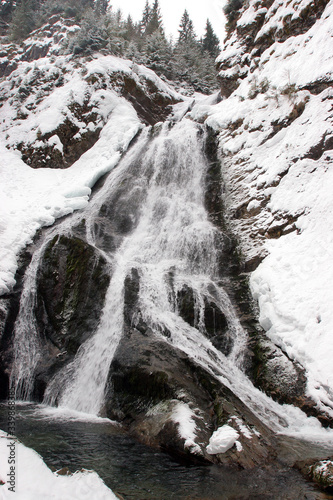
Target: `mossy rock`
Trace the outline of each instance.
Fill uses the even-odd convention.
[[[103,306],[106,292],[110,279],[108,265],[103,257],[96,253],[95,249],[79,238],[61,235],[53,238],[46,248],[41,261],[37,284],[38,295],[37,300],[36,316],[41,328],[45,333],[45,337],[61,350],[65,350],[70,354],[75,354],[78,348],[96,329]]]

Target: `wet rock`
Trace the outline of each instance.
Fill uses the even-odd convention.
[[[221,166],[218,156],[218,134],[210,128],[208,127],[206,132],[205,151],[209,164],[207,170],[205,182],[205,205],[211,221],[219,227],[221,228],[224,226],[223,213],[222,186]]]
[[[212,427],[212,422],[207,411],[210,403],[209,395],[196,386],[187,367],[187,357],[177,349],[173,348],[164,341],[158,338],[148,329],[144,330],[142,324],[141,331],[135,328],[128,328],[127,333],[121,341],[116,352],[110,369],[105,412],[108,417],[119,420],[128,427],[129,431],[147,444],[161,447],[182,454],[187,453],[184,438],[178,430],[179,426],[172,416],[177,405],[185,404],[192,409],[194,414],[199,414],[197,433],[204,436],[207,443]]]
[[[92,247],[78,238],[70,238],[64,235],[55,237],[46,248],[40,264],[37,282],[37,289],[38,293],[36,314],[42,329],[45,333],[46,338],[50,340],[60,349],[74,354],[79,346],[94,330],[98,322],[109,280],[105,258],[96,253]]]
[[[139,211],[146,192],[146,187],[142,184],[138,175],[138,163],[136,162],[127,169],[126,176],[120,180],[118,187],[114,189],[113,193],[101,206],[98,214],[94,219],[94,230],[96,245],[100,248],[108,252],[114,252],[120,245],[124,237],[132,232],[135,228],[138,222]]]
[[[324,460],[316,461],[312,460],[296,462],[295,467],[301,471],[306,477],[316,483],[320,488],[328,493],[333,493],[333,457],[331,456]]]
[[[72,238],[63,235],[55,237],[47,246],[41,261],[37,281],[37,291],[36,318],[41,337],[44,344],[45,354],[37,368],[35,396],[41,400],[47,382],[56,371],[73,357],[82,343],[94,333],[98,324],[110,278],[106,261],[101,255],[97,254],[93,248],[84,241],[74,237]]]
[[[139,274],[137,269],[132,268],[130,274],[126,276],[124,286],[124,316],[126,324],[132,324],[134,311],[135,311],[138,299],[140,286],[140,279]]]
[[[154,334],[149,328],[139,330],[128,326],[126,330],[126,334],[120,342],[110,368],[106,401],[104,412],[109,418],[121,421],[130,433],[146,444],[159,447],[177,456],[195,460],[202,460],[229,465],[237,464],[248,468],[274,458],[270,433],[232,392],[221,384],[209,373],[190,359],[185,354]],[[214,430],[227,422],[240,432],[239,445],[224,454],[218,455],[209,455],[206,451],[209,439]],[[184,413],[191,417],[195,429],[192,438],[185,435],[177,415],[182,414],[184,420]]]

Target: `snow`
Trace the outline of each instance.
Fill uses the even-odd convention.
[[[304,206],[304,214],[298,219],[297,226],[300,232],[293,232],[277,240],[272,240],[267,243],[269,255],[258,269],[252,274],[251,285],[254,297],[258,299],[260,308],[260,322],[271,338],[287,352],[292,359],[300,360],[307,368],[312,397],[318,402],[321,400],[329,405],[329,400],[322,389],[318,385],[318,381],[327,388],[332,397],[333,379],[332,361],[333,357],[333,344],[332,340],[333,322],[331,305],[333,301],[333,219],[331,215],[333,211],[332,189],[333,185],[333,173],[329,166],[333,158],[333,154],[327,157],[326,165],[323,158],[321,165],[316,167],[314,161],[308,160],[298,162],[292,172],[281,181],[279,189],[275,190],[271,200],[271,208],[283,208],[287,206],[301,210]]]
[[[178,424],[178,432],[180,437],[184,439],[184,449],[190,449],[192,453],[197,453],[201,454],[201,449],[199,445],[195,443],[196,435],[196,427],[195,418],[198,418],[194,411],[191,409],[187,403],[179,402],[174,409],[172,415],[172,420]]]
[[[232,427],[228,425],[224,425],[218,428],[212,435],[206,448],[207,453],[211,455],[222,453],[224,453],[233,447],[239,437],[239,433]],[[236,450],[240,451],[240,447],[238,445]]]
[[[305,368],[308,382],[307,391],[319,406],[333,416],[333,318],[332,314],[333,292],[333,174],[332,167],[333,151],[328,151],[316,158],[311,149],[333,134],[331,103],[333,96],[332,88],[328,88],[316,95],[306,90],[313,82],[332,81],[333,1],[329,1],[321,18],[307,32],[273,44],[263,53],[233,95],[216,104],[216,96],[206,97],[195,96],[195,103],[187,117],[203,122],[218,131],[226,188],[226,209],[231,215],[244,203],[254,222],[249,230],[245,222],[230,218],[233,230],[239,238],[243,252],[249,259],[258,253],[267,257],[251,275],[251,290],[259,306],[261,324],[271,339]],[[99,116],[102,129],[97,143],[67,170],[45,168],[35,170],[26,165],[14,148],[20,142],[38,145],[38,133],[51,133],[69,116],[74,119],[69,107],[72,102],[84,103],[90,77],[110,79],[113,72],[128,74],[143,86],[145,78],[152,81],[161,92],[182,100],[174,109],[174,121],[183,116],[192,105],[192,100],[183,99],[150,70],[126,60],[98,55],[83,65],[60,55],[52,62],[48,56],[32,63],[22,61],[11,75],[0,83],[1,89],[8,98],[0,110],[0,295],[11,291],[14,285],[18,254],[33,238],[39,227],[53,224],[57,218],[83,208],[88,204],[92,188],[99,177],[116,166],[122,154],[142,126],[132,106],[114,90],[97,88],[90,96],[90,103]],[[309,4],[309,0],[290,2],[275,0],[265,15],[265,22],[257,39],[280,26],[286,15],[296,18]],[[195,447],[195,412],[183,402],[177,406],[172,416],[187,447]],[[224,426],[212,435],[209,450],[216,450],[237,443],[238,432],[229,426]],[[244,46],[232,35],[218,59],[222,64],[231,58],[240,65],[244,56]],[[45,89],[37,96],[32,87],[37,73],[47,84],[50,76],[63,75],[64,84],[49,92]],[[237,24],[242,27],[252,23],[258,14],[263,15],[256,0],[251,0]],[[270,239],[260,234],[289,218],[292,231],[276,239]],[[19,102],[16,95],[19,87],[29,87],[33,90],[24,102]],[[61,152],[63,147],[58,136],[54,133],[47,141]],[[77,120],[78,134],[83,134],[87,128],[94,130],[95,124],[91,122],[87,125]],[[259,86],[266,81],[269,89],[263,94]],[[259,93],[252,99],[248,94],[256,87]]]
[[[0,496],[1,500],[5,500],[13,498],[20,500],[45,500],[46,498],[50,500],[81,500],[94,498],[94,500],[116,500],[117,498],[96,473],[92,471],[83,471],[77,472],[72,475],[63,476],[52,472],[46,465],[38,454],[31,449],[24,446],[15,438],[11,437],[2,431],[0,431],[0,481],[5,484],[0,485]],[[15,459],[15,465],[9,465],[9,455],[11,448]],[[14,471],[11,484],[11,477],[7,475]],[[13,496],[13,490],[8,488],[14,488],[15,492]],[[14,466],[14,470],[9,468]]]

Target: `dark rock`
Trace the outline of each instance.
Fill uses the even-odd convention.
[[[183,318],[190,326],[195,326],[195,299],[193,290],[189,287],[185,285],[182,289],[178,291],[177,296],[177,302],[178,312],[179,316]]]
[[[66,351],[70,354],[74,354],[80,345],[94,330],[98,322],[103,305],[106,291],[109,283],[109,275],[105,258],[96,253],[94,249],[85,242],[77,238],[70,238],[64,235],[55,237],[46,248],[40,264],[37,282],[37,288],[38,294],[36,316],[47,339],[51,341],[58,349]]]
[[[333,455],[322,460],[315,460],[311,459],[304,461],[299,461],[295,463],[295,468],[301,471],[303,475],[315,483],[323,490],[328,494],[333,494]],[[330,496],[326,498],[332,498]]]
[[[120,342],[110,368],[104,413],[111,418],[119,420],[129,431],[141,441],[152,446],[157,446],[177,456],[203,460],[230,465],[236,463],[244,467],[250,467],[273,458],[270,433],[232,392],[221,384],[210,374],[183,353],[157,336],[147,326],[144,335],[138,329],[127,326],[125,335]],[[253,439],[247,439],[240,433],[240,441],[243,447],[243,452],[233,449],[222,455],[216,456],[207,454],[206,449],[210,435],[218,427],[228,422],[237,429],[237,418],[251,429],[259,429],[260,436],[253,434]],[[175,412],[184,407],[192,413],[196,426],[196,441],[188,444],[180,433]]]
[[[54,168],[68,168],[76,161],[97,142],[101,130],[101,126],[96,126],[95,130],[89,130],[77,136],[80,128],[68,118],[66,118],[64,122],[57,127],[54,131],[40,136],[38,139],[44,143],[42,147],[40,146],[36,147],[32,144],[27,145],[23,143],[19,143],[17,147],[22,152],[22,160],[33,168],[39,168],[43,167]],[[92,116],[89,112],[89,107],[85,105],[81,107],[79,112],[76,105],[76,114],[82,121],[87,123],[94,119],[96,120],[96,115]],[[57,135],[62,145],[62,151],[47,142],[54,135]]]
[[[222,182],[221,167],[218,155],[218,142],[217,133],[210,128],[207,128],[205,146],[205,153],[209,162],[208,165],[205,182],[206,185],[205,190],[205,206],[212,222],[222,229],[224,225],[223,212],[222,187]]]
[[[319,142],[311,147],[309,150],[302,158],[309,158],[314,160],[318,160],[323,154],[326,151],[333,149],[333,135],[329,133],[325,133]]]
[[[108,265],[103,257],[84,241],[75,237],[71,238],[63,235],[55,237],[47,246],[40,264],[37,280],[37,292],[36,317],[40,335],[44,345],[44,355],[37,368],[36,373],[35,395],[36,399],[41,400],[47,383],[54,373],[70,360],[72,359],[81,344],[95,332],[98,324],[110,278]]]
[[[124,286],[124,317],[127,324],[132,324],[133,314],[134,314],[138,299],[140,286],[140,279],[139,274],[137,269],[133,268],[131,270],[131,274],[126,276]]]
[[[131,102],[138,115],[144,123],[151,125],[155,124],[166,119],[171,110],[170,106],[179,102],[170,96],[161,93],[154,83],[149,80],[143,81],[140,85],[130,75],[124,75],[122,87],[122,95]]]

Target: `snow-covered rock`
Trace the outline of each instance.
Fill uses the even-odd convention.
[[[224,453],[233,447],[239,437],[239,433],[232,427],[228,425],[224,425],[216,430],[212,435],[209,441],[209,443],[206,449],[209,454],[213,454]]]

